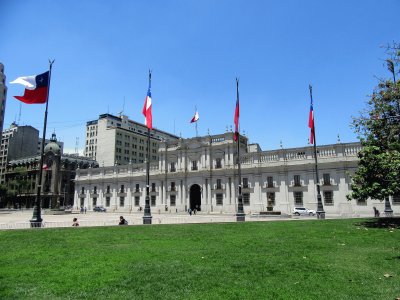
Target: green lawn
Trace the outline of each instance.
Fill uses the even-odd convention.
[[[0,299],[314,299],[394,299],[400,295],[400,229],[372,228],[374,220],[366,226],[363,220],[328,220],[269,222],[253,222],[221,224],[154,225],[142,226],[16,230],[0,231]]]

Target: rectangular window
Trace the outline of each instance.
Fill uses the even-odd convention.
[[[217,179],[216,184],[216,189],[222,189],[222,186],[221,179]]]
[[[151,206],[156,206],[156,197],[157,196],[153,195],[151,197]]]
[[[84,194],[85,192],[85,190],[83,186],[81,189],[81,194]]]
[[[110,207],[110,197],[106,197],[106,207]]]
[[[274,187],[273,182],[273,178],[272,176],[268,176],[267,179],[267,186],[268,188],[272,188]]]
[[[170,172],[176,172],[175,163],[176,162],[171,162],[170,167]]]
[[[243,178],[243,188],[249,188],[248,179],[249,178]]]
[[[294,175],[294,186],[301,186],[300,175]]]
[[[121,184],[120,193],[124,193],[124,185],[122,185]]]
[[[216,205],[223,205],[223,194],[219,193],[220,194],[216,194]]]
[[[323,176],[323,185],[330,185],[330,174],[328,173],[324,173]]]
[[[324,199],[325,205],[333,205],[333,191],[324,191]]]
[[[171,191],[176,191],[176,189],[175,182],[171,182]]]
[[[198,170],[197,163],[197,161],[192,161],[192,170]]]
[[[222,158],[216,158],[216,164],[215,168],[217,169],[222,168],[221,159]]]
[[[154,192],[156,191],[156,185],[157,184],[153,183],[151,185],[151,191]]]
[[[124,203],[125,197],[121,196],[120,199],[120,204],[119,202],[120,206],[120,207],[124,207]]]
[[[294,202],[295,206],[303,206],[303,192],[294,192]]]
[[[275,192],[267,192],[267,203],[270,207],[270,205],[275,206]]]
[[[392,196],[392,204],[395,205],[400,205],[400,194],[396,194]]]
[[[106,193],[110,193],[110,186],[108,184],[106,191]]]
[[[243,193],[242,196],[243,201],[243,205],[248,206],[250,205],[250,194],[248,193]]]
[[[97,187],[95,185],[94,188],[93,193],[96,194],[97,194]]]
[[[97,198],[93,198],[92,203],[93,206],[96,206],[97,204]]]
[[[361,199],[357,199],[357,205],[363,206],[367,205],[367,204],[366,200]]]
[[[170,206],[176,206],[176,195],[170,195]]]
[[[135,188],[135,192],[140,192],[140,188],[139,184],[136,184]]]
[[[134,205],[136,206],[140,206],[140,197],[139,196],[135,196],[134,199]]]

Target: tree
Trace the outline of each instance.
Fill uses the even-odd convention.
[[[366,200],[369,198],[383,200],[395,194],[400,194],[400,86],[400,81],[396,80],[396,69],[400,62],[400,45],[395,43],[389,47],[391,58],[386,60],[389,71],[392,73],[393,79],[387,80],[381,80],[367,103],[367,107],[358,118],[353,118],[353,126],[361,142],[363,149],[358,153],[359,160],[359,167],[352,179],[351,187],[353,191],[346,197],[350,200],[353,199]]]
[[[28,173],[27,169],[24,167],[18,167],[14,169],[14,175],[8,182],[8,184],[7,197],[12,200],[12,202],[16,203],[17,201],[16,197],[20,195],[29,191],[30,183],[30,182],[27,177]]]

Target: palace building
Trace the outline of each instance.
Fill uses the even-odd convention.
[[[150,163],[150,205],[153,213],[185,213],[189,208],[208,213],[234,214],[237,209],[238,178],[237,155],[237,146],[232,131],[224,134],[166,141],[160,141],[158,148],[158,161]],[[240,153],[243,203],[245,214],[257,214],[271,208],[284,214],[291,214],[294,207],[305,207],[316,210],[317,199],[314,152],[312,146],[264,151],[256,144],[249,145],[246,136],[240,136]],[[131,164],[80,170],[76,170],[75,185],[74,208],[86,207],[90,210],[97,206],[105,206],[108,211],[123,212],[137,211],[145,206],[146,182],[146,163]],[[350,216],[364,214],[372,214],[374,206],[383,212],[385,203],[377,200],[359,201],[347,201],[346,196],[351,190],[350,183],[352,174],[356,171],[358,164],[357,154],[362,147],[359,143],[340,143],[318,146],[318,163],[321,192],[324,209],[327,215],[343,215]],[[394,197],[391,201],[394,212],[399,212],[400,199]]]

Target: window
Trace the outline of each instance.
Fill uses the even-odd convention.
[[[151,206],[155,206],[156,204],[156,197],[157,196],[153,195],[151,197]]]
[[[176,206],[176,195],[170,195],[170,206]]]
[[[93,193],[96,194],[97,194],[97,187],[95,185],[94,188]]]
[[[267,179],[267,187],[269,188],[273,188],[274,186],[273,182],[273,178],[272,176],[268,176]]]
[[[300,175],[294,175],[294,186],[301,186]]]
[[[243,188],[249,188],[248,179],[249,178],[243,178]]]
[[[176,172],[175,163],[176,162],[171,162],[170,167],[170,172]]]
[[[110,207],[110,197],[106,197],[106,207]]]
[[[140,188],[139,184],[136,184],[135,187],[135,192],[140,192]]]
[[[297,206],[303,206],[303,192],[294,192],[294,204]]]
[[[217,179],[216,184],[216,189],[222,189],[222,186],[221,179]]]
[[[96,206],[97,204],[97,198],[93,198],[92,203],[93,206]]]
[[[124,207],[124,203],[125,197],[121,196],[120,199],[120,204],[119,202],[120,207]]]
[[[84,194],[85,192],[84,187],[82,187],[81,190],[81,194]]]
[[[216,158],[216,169],[222,168],[221,159],[222,158]]]
[[[151,185],[151,191],[154,192],[156,191],[156,185],[157,184],[153,183]]]
[[[192,161],[192,170],[198,170],[197,163],[197,161]]]
[[[110,193],[110,186],[108,184],[106,191],[106,193]]]
[[[324,191],[324,199],[325,205],[333,205],[333,191]]]
[[[139,196],[135,196],[134,199],[134,205],[136,206],[140,206],[140,197]]]
[[[392,196],[392,204],[395,205],[399,205],[400,203],[400,194],[396,194]]]
[[[121,184],[120,193],[124,193],[124,185],[122,185]]]
[[[267,192],[267,204],[270,205],[275,206],[275,192]]]
[[[223,194],[219,193],[220,194],[216,194],[216,205],[223,205]]]
[[[176,189],[175,182],[171,182],[171,191],[176,191]]]
[[[330,174],[328,173],[324,173],[323,176],[323,185],[330,185]]]
[[[250,205],[250,194],[248,193],[243,193],[242,195],[243,205],[248,206]]]
[[[366,200],[362,199],[357,199],[357,205],[363,206],[367,205],[367,204]]]

